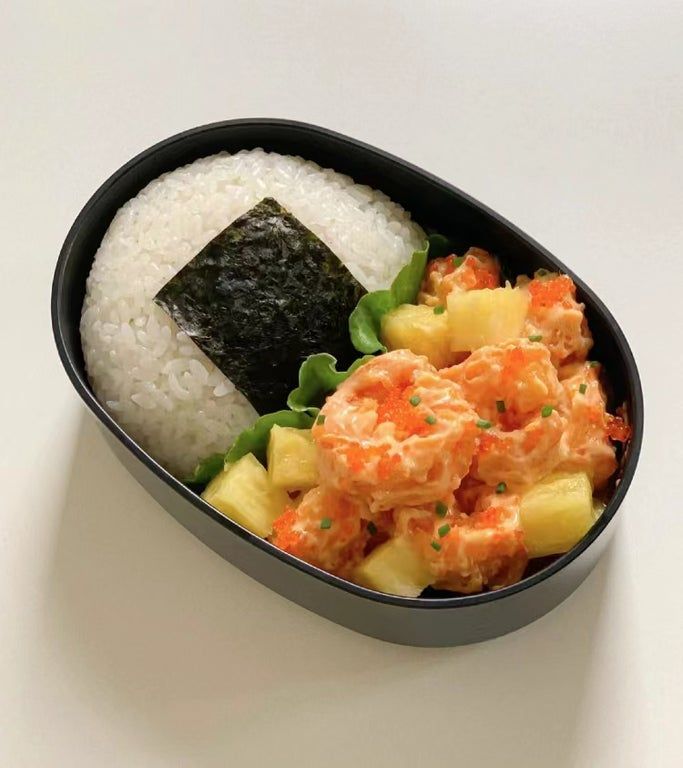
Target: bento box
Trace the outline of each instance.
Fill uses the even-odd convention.
[[[481,641],[501,635],[530,623],[558,605],[582,583],[604,551],[615,528],[615,518],[633,478],[641,446],[643,426],[643,400],[636,363],[620,326],[588,285],[550,253],[502,217],[443,180],[379,149],[320,127],[279,119],[239,119],[202,126],[166,139],[139,154],[111,176],[91,197],[72,225],[59,256],[53,282],[51,304],[53,331],[60,359],[77,393],[98,421],[116,454],[131,473],[172,516],[214,551],[264,585],[313,612],[356,631],[391,642],[417,646],[452,646]],[[381,191],[406,209],[428,231],[442,233],[464,247],[474,243],[494,253],[503,252],[517,274],[545,270],[570,274],[594,335],[594,352],[611,373],[611,401],[621,404],[630,429],[630,439],[619,455],[618,475],[606,507],[589,532],[571,550],[559,556],[538,561],[517,584],[477,594],[430,593],[419,597],[403,597],[370,589],[323,570],[291,555],[220,513],[139,446],[97,399],[87,377],[79,328],[88,275],[98,247],[118,209],[154,179],[185,164],[221,151],[233,152],[256,148],[301,157],[349,176],[357,182]]]

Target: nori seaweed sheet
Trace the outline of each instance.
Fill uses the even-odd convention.
[[[289,392],[297,386],[299,366],[309,354],[325,351],[334,355],[344,368],[356,357],[348,332],[349,315],[365,291],[333,252],[315,235],[274,199],[265,198],[219,234],[158,292],[155,300],[250,401],[261,414],[284,406]]]

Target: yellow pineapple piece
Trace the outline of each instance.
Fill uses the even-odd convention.
[[[266,538],[272,531],[272,523],[283,511],[289,500],[287,493],[283,490],[276,487],[271,481],[266,470],[252,454],[247,454],[225,469],[211,481],[202,494],[202,498],[228,517],[257,535]]]
[[[381,332],[382,341],[389,350],[408,349],[414,353],[426,356],[436,368],[443,368],[450,364],[451,356],[447,314],[444,307],[435,308],[424,305],[403,304],[382,317]]]
[[[447,299],[450,349],[454,352],[469,352],[484,346],[501,343],[521,336],[529,301],[528,295],[520,289],[507,286],[501,288],[451,292]]]
[[[318,477],[316,451],[310,429],[299,429],[274,425],[271,430],[268,444],[267,457],[268,473],[272,483],[277,487],[291,491],[309,489],[318,484]]]
[[[355,577],[358,583],[377,591],[408,597],[417,597],[430,584],[433,577],[427,563],[412,544],[404,538],[394,538],[380,545],[358,565],[355,571]]]
[[[554,474],[548,476],[525,492],[522,498],[520,510],[520,521],[524,531],[525,543],[531,558],[563,553],[569,550],[586,534],[593,524],[600,509],[594,507],[591,482],[587,474],[583,472]]]

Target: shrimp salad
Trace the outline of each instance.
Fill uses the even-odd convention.
[[[202,496],[219,510],[280,549],[320,569],[374,590],[416,598],[428,588],[463,594],[499,589],[523,579],[531,559],[559,555],[575,546],[595,523],[615,483],[619,457],[631,433],[622,409],[608,413],[606,371],[590,354],[594,341],[571,277],[544,270],[506,282],[497,257],[474,246],[463,254],[425,255],[407,302],[405,289],[365,295],[349,323],[356,350],[367,353],[346,371],[337,371],[330,355],[314,355],[301,366],[300,387],[291,394],[285,410],[262,417],[219,462]]]

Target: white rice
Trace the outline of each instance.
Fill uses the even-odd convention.
[[[236,435],[257,417],[247,400],[152,300],[159,289],[220,231],[265,196],[273,196],[321,238],[369,291],[386,286],[425,236],[402,208],[377,191],[301,158],[268,153],[260,149],[231,155],[224,153],[204,158],[156,179],[117,212],[96,254],[88,280],[80,329],[87,371],[96,396],[131,437],[175,475],[185,476],[203,456],[226,450]]]

